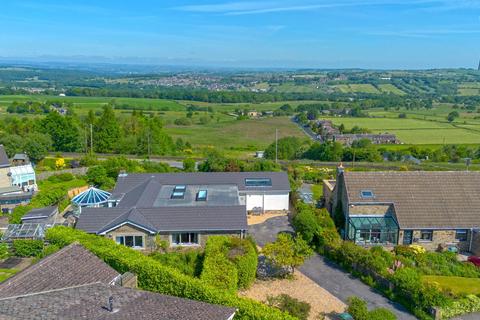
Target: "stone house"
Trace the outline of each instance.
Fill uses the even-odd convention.
[[[123,245],[149,251],[155,249],[158,240],[164,241],[170,247],[203,247],[210,235],[227,235],[244,237],[247,231],[247,214],[252,211],[256,213],[269,212],[287,212],[289,208],[289,185],[288,174],[281,172],[234,172],[232,173],[183,173],[161,174],[121,174],[108,201],[108,206],[96,208],[83,208],[76,224],[76,228],[107,237]]]
[[[331,203],[330,209],[331,215],[343,215],[345,222],[343,237],[362,245],[382,245],[386,246],[418,244],[429,250],[454,248],[480,255],[480,172],[429,172],[425,171],[405,172],[348,172],[339,167],[336,183],[332,189],[332,183],[323,183],[328,199],[324,199],[325,203]]]

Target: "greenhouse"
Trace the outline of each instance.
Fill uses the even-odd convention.
[[[348,240],[351,240],[360,245],[374,245],[378,244],[387,245],[396,245],[398,241],[398,234],[399,228],[397,223],[393,217],[389,216],[357,216],[353,217],[350,217],[348,221],[348,235],[347,233]]]
[[[3,235],[1,240],[6,241],[10,241],[16,239],[43,239],[45,235],[45,230],[52,226],[44,223],[25,223],[23,224],[9,224],[7,229]]]
[[[79,194],[72,198],[72,203],[78,207],[99,207],[106,206],[107,201],[111,195],[110,193],[94,187],[90,187],[90,188]]]

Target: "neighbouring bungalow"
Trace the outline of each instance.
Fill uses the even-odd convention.
[[[134,248],[150,250],[154,248],[157,235],[171,246],[203,246],[210,235],[229,235],[243,237],[247,231],[247,213],[260,214],[267,212],[287,212],[289,208],[289,195],[290,189],[288,175],[283,172],[234,172],[232,173],[179,173],[157,174],[121,174],[108,201],[108,207],[96,208],[83,208],[76,224],[76,228],[108,237],[121,244]]]
[[[236,312],[234,308],[210,304],[136,289],[137,285],[136,276],[130,273],[120,274],[92,253],[79,244],[74,243],[44,258],[37,263],[16,274],[12,277],[0,283],[0,319],[50,319],[54,320],[67,319],[117,319],[200,320],[232,320]]]
[[[43,223],[53,225],[55,222],[55,218],[58,214],[59,213],[58,208],[57,206],[49,206],[47,207],[35,208],[31,210],[24,215],[23,215],[21,219],[22,223]]]
[[[429,250],[444,249],[466,251],[480,254],[480,172],[469,172],[465,171],[451,172],[414,171],[410,172],[345,172],[341,166],[338,171],[336,182],[324,181],[324,202],[333,215],[342,215],[345,219],[344,238],[362,245],[382,245],[386,246],[418,244]]]
[[[3,214],[14,212],[13,211],[14,208],[20,205],[24,205],[28,204],[31,200],[33,196],[33,192],[29,191],[25,192],[20,187],[14,186],[10,186],[6,187],[0,187],[0,209]]]

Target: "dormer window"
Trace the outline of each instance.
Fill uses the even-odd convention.
[[[366,199],[373,199],[375,197],[373,191],[369,190],[361,190],[361,198]]]
[[[196,201],[206,201],[207,199],[207,190],[199,190],[196,197]]]

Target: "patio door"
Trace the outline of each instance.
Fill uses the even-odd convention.
[[[403,243],[405,245],[407,245],[412,244],[413,236],[413,230],[404,230]]]

